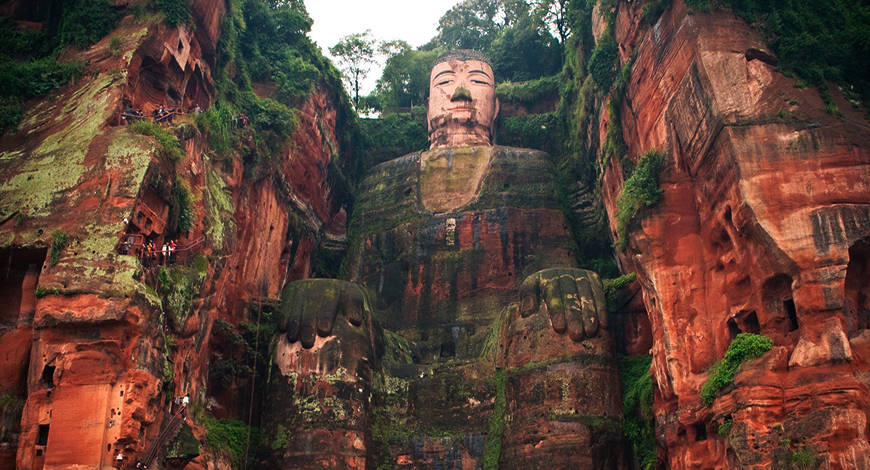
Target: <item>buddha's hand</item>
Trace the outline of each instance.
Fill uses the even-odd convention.
[[[279,321],[279,331],[285,332],[287,341],[292,344],[299,341],[305,350],[313,347],[317,337],[325,338],[335,335],[342,341],[342,350],[349,346],[365,355],[371,348],[370,316],[365,299],[365,294],[359,286],[348,282],[330,279],[313,279],[298,281],[288,284],[282,292]]]
[[[559,335],[567,331],[570,338],[575,342],[595,337],[601,329],[608,329],[608,317],[603,287],[599,276],[592,271],[571,268],[563,269],[556,268],[543,270],[529,276],[524,281],[520,289],[520,315],[525,318],[539,312],[549,316],[553,328]]]

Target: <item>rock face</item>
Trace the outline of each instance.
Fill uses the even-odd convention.
[[[216,318],[236,323],[247,320],[250,300],[277,298],[284,282],[310,276],[314,251],[341,249],[345,238],[345,203],[348,188],[339,168],[348,160],[349,148],[340,148],[337,137],[343,130],[337,116],[336,91],[321,83],[300,106],[299,124],[278,158],[284,168],[259,179],[243,176],[240,160],[212,161],[204,139],[190,120],[164,130],[179,137],[183,158],[176,162],[168,159],[157,141],[119,125],[119,113],[133,105],[146,113],[160,105],[208,108],[214,96],[211,74],[224,16],[224,2],[196,1],[189,3],[196,27],[169,28],[159,22],[144,24],[127,15],[112,35],[121,39],[120,51],[110,51],[109,36],[86,51],[66,50],[63,57],[88,61],[82,79],[57,90],[51,97],[26,103],[18,133],[6,133],[0,142],[0,255],[6,268],[0,292],[9,302],[0,302],[0,389],[2,418],[0,468],[35,469],[106,468],[116,466],[119,453],[125,467],[143,456],[157,439],[171,396],[188,393],[198,402],[205,402],[209,364],[215,364],[234,346],[209,342]],[[128,251],[120,243],[125,232],[157,242],[179,238],[178,264],[165,281],[158,276],[160,260],[137,260],[139,237]],[[190,439],[205,440],[202,421],[191,421],[160,456],[160,463],[180,468],[199,453]],[[233,417],[243,416],[244,387],[214,392],[212,402]],[[184,185],[192,196],[189,209],[195,224],[184,233],[176,228],[178,190]],[[9,13],[40,16],[16,2],[10,2]],[[219,460],[211,452],[197,459]],[[305,179],[296,170],[305,167]]]
[[[633,159],[652,148],[667,153],[667,165],[660,179],[664,197],[658,205],[642,212],[629,226],[629,248],[619,255],[622,265],[637,272],[652,326],[657,434],[667,468],[754,468],[788,466],[797,454],[826,469],[869,468],[867,431],[868,383],[866,379],[867,239],[870,234],[870,126],[837,92],[833,96],[844,117],[829,116],[817,90],[794,88],[794,81],[774,71],[775,60],[744,22],[725,13],[693,14],[679,1],[651,28],[640,27],[639,6],[621,4],[616,21],[616,36],[626,55],[637,54],[620,111],[623,134]],[[723,356],[734,336],[741,332],[761,333],[773,339],[775,347],[761,358],[743,367],[730,386],[708,407],[699,396],[710,366]],[[615,233],[616,198],[623,184],[618,162],[610,161],[602,190]],[[716,433],[727,422],[731,432]]]

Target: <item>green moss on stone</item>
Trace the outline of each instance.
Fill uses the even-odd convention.
[[[235,225],[233,219],[234,209],[232,199],[226,191],[226,184],[219,174],[212,169],[207,169],[206,174],[207,189],[206,194],[206,234],[211,245],[217,250],[222,250],[228,237],[235,231]]]
[[[499,467],[499,461],[504,433],[506,426],[505,420],[507,412],[506,395],[506,389],[507,375],[505,369],[497,369],[494,377],[490,380],[489,385],[495,398],[493,410],[489,425],[487,437],[484,449],[483,462],[484,470],[497,470]]]

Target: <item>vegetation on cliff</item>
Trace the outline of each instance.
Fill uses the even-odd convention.
[[[278,155],[297,125],[296,111],[320,83],[324,91],[330,93],[337,112],[337,126],[343,148],[349,148],[355,121],[347,95],[342,88],[339,72],[320,52],[307,35],[312,23],[301,1],[229,0],[226,5],[228,9],[218,47],[217,65],[213,71],[217,95],[212,107],[195,120],[214,149],[223,155],[234,148],[250,166],[268,162]],[[243,112],[250,120],[250,127],[244,131],[234,132],[237,125],[234,117]],[[274,84],[274,91],[262,96],[255,94],[253,84]]]
[[[250,449],[257,449],[255,444],[259,442],[259,429],[248,426],[240,420],[226,419],[220,419],[204,416],[202,420],[206,430],[206,443],[211,451],[228,455],[231,459],[233,468],[241,468],[244,461]]]
[[[83,64],[77,61],[57,62],[55,53],[50,53],[46,45],[48,41],[44,31],[16,29],[13,20],[7,17],[0,17],[0,133],[7,128],[16,128],[21,117],[21,103],[27,99],[42,96],[76,78],[82,76]]]
[[[807,83],[818,87],[829,106],[833,105],[825,80],[836,81],[844,87],[844,95],[853,91],[859,95],[865,104],[870,100],[870,43],[866,40],[870,32],[870,6],[859,0],[823,0],[811,2],[796,0],[688,0],[687,4],[698,9],[723,8],[731,11],[753,25],[766,36],[771,48],[780,61],[779,68],[785,73],[795,75]]]
[[[628,225],[630,221],[642,207],[649,207],[655,204],[661,199],[663,192],[658,185],[658,177],[665,164],[665,156],[652,149],[638,160],[636,169],[629,178],[625,181],[623,189],[617,198],[617,213],[616,217],[618,222],[617,233],[619,238],[618,245],[621,250],[626,249],[628,242]]]
[[[763,335],[747,333],[739,333],[730,345],[723,359],[713,364],[710,368],[710,376],[703,385],[701,391],[701,397],[706,405],[711,405],[720,392],[732,384],[737,371],[745,362],[761,356],[773,347],[773,340]]]
[[[623,397],[623,426],[626,436],[631,443],[635,455],[642,470],[651,470],[655,468],[657,453],[653,409],[653,384],[650,372],[652,357],[648,355],[640,355],[632,357],[623,357],[620,361],[620,375],[622,383]]]

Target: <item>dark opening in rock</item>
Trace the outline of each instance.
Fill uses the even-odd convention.
[[[38,425],[38,429],[36,443],[37,446],[46,446],[47,444],[49,432],[49,424],[42,424]]]
[[[706,427],[703,423],[697,423],[694,425],[695,431],[695,441],[704,441],[708,439]]]
[[[54,388],[54,381],[53,379],[56,366],[46,365],[43,370],[42,375],[42,381],[45,387],[50,388]]]
[[[796,307],[792,298],[782,300],[783,310],[787,315],[789,322],[789,331],[794,331],[799,328],[799,324],[796,311]]]
[[[755,334],[761,334],[761,329],[757,314],[755,311],[751,311],[745,316],[744,321],[744,326],[747,332]]]
[[[850,333],[865,329],[870,328],[870,242],[866,239],[857,242],[850,247],[845,282],[845,292],[844,313]]]
[[[440,353],[440,357],[445,358],[451,357],[449,358],[455,357],[455,342],[450,341],[442,343]]]
[[[729,339],[734,340],[737,335],[743,332],[737,323],[735,318],[730,318],[727,323],[729,334]]]

